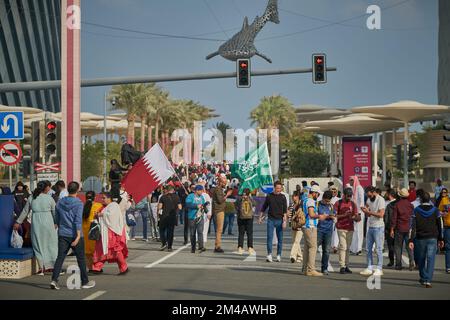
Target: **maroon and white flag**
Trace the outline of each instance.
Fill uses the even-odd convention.
[[[145,155],[144,157],[137,161],[129,172],[124,178],[122,182],[122,185],[128,194],[132,195],[134,201],[138,203],[174,175],[175,171],[165,155],[159,144],[155,144]]]

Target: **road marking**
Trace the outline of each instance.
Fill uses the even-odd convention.
[[[339,299],[341,300],[351,300],[351,299],[346,297],[342,297],[342,298]]]
[[[84,300],[93,300],[97,298],[106,293],[106,291],[98,291],[93,294],[83,299]]]
[[[190,246],[189,244],[182,247],[181,247],[175,251],[168,255],[158,260],[157,261],[147,265],[145,268],[151,268],[170,258],[186,248]]]

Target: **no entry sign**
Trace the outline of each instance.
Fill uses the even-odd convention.
[[[17,143],[11,142],[6,142],[0,145],[0,162],[8,166],[17,165],[15,164],[19,163],[22,157],[22,151],[20,147]]]

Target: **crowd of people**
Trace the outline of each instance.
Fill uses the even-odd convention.
[[[340,274],[351,274],[351,255],[361,255],[364,250],[367,257],[367,266],[360,274],[366,276],[382,276],[384,267],[403,270],[403,252],[407,253],[410,270],[419,270],[421,284],[430,288],[433,276],[435,256],[440,249],[445,249],[445,271],[450,274],[450,202],[447,189],[438,181],[434,199],[422,189],[416,190],[415,182],[411,181],[409,189],[388,188],[383,191],[374,187],[363,188],[356,176],[350,178],[350,183],[340,189],[331,182],[322,190],[318,183],[303,181],[289,197],[280,181],[275,182],[273,192],[264,197],[262,206],[257,207],[254,190],[246,189],[239,195],[239,181],[231,177],[229,164],[203,164],[196,166],[176,166],[178,177],[171,179],[137,204],[119,184],[127,169],[123,168],[113,159],[110,173],[111,191],[97,195],[92,191],[86,192],[84,204],[79,198],[80,184],[73,182],[66,184],[61,180],[53,186],[48,182],[40,182],[31,194],[24,184],[18,183],[14,191],[16,220],[13,229],[20,231],[26,244],[31,245],[39,265],[38,274],[52,273],[51,289],[59,289],[58,281],[66,255],[71,251],[76,257],[80,269],[83,288],[92,288],[96,283],[89,280],[89,276],[103,273],[104,263],[117,263],[120,275],[127,275],[128,241],[136,241],[137,221],[142,220],[142,241],[154,240],[161,243],[160,250],[171,252],[173,248],[175,226],[183,227],[184,245],[190,245],[192,254],[207,251],[208,236],[214,226],[215,238],[211,249],[217,254],[223,253],[222,238],[223,234],[233,235],[234,221],[237,217],[238,236],[236,253],[255,255],[253,240],[254,219],[259,224],[266,220],[267,234],[267,262],[282,262],[283,234],[290,229],[292,233],[292,245],[289,256],[291,263],[298,263],[305,275],[317,277],[329,274],[329,261],[331,253],[338,253]],[[383,266],[383,253],[386,243],[389,262]],[[320,247],[321,253],[320,268],[316,266],[316,255]],[[276,255],[271,254],[276,240]],[[366,246],[363,250],[364,238]]]

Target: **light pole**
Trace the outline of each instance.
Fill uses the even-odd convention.
[[[107,138],[107,112],[108,96],[107,92],[105,92],[104,101],[104,127],[103,131],[104,135],[104,154],[103,165],[104,189],[106,192],[107,188]],[[111,105],[115,106],[116,102],[116,98],[112,97]]]

